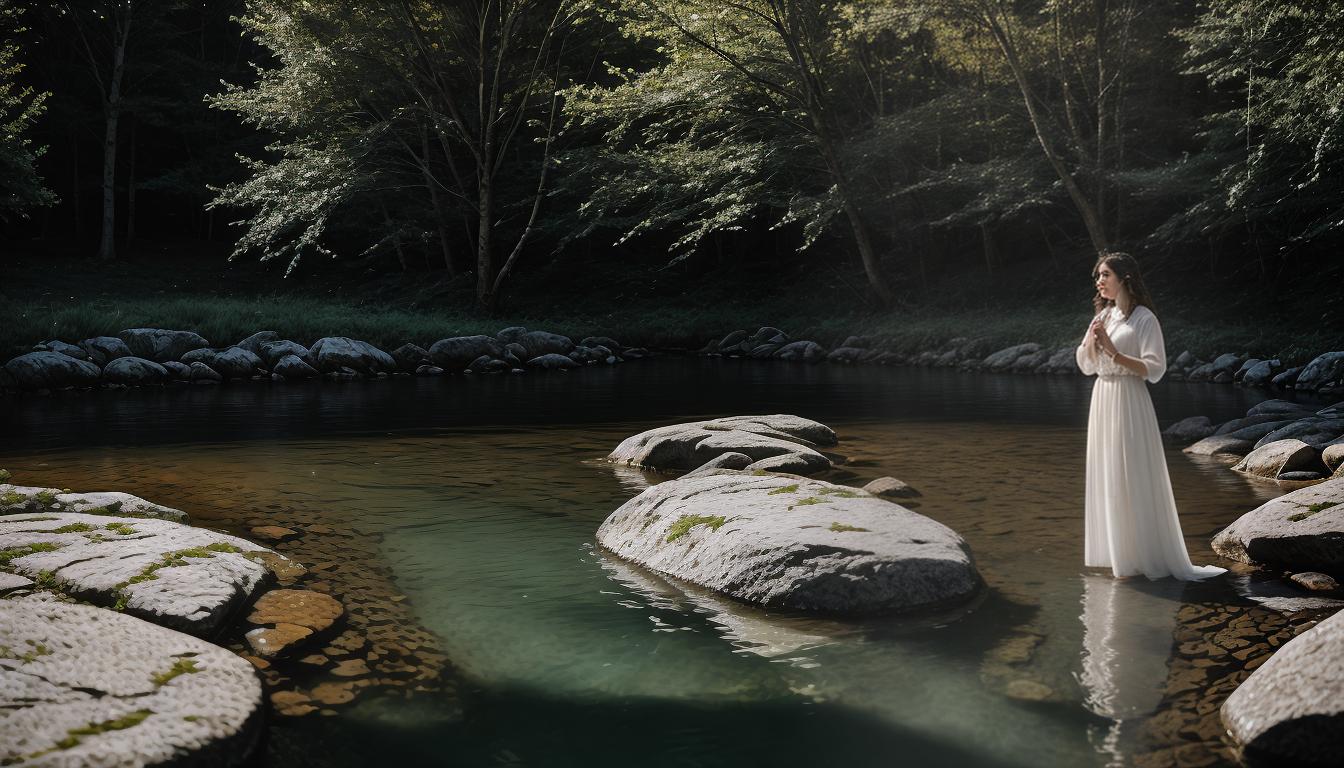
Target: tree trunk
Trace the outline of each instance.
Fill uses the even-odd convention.
[[[493,180],[488,169],[480,175],[476,268],[476,295],[479,306],[488,312],[494,312],[496,298],[492,290],[494,276],[492,231],[493,227]]]
[[[984,17],[1019,88],[1035,134],[1048,162],[1056,173],[1083,221],[1094,249],[1099,254],[1109,251],[1108,237],[1094,207],[1077,183],[1052,145],[1045,124],[1045,118],[1037,111],[1037,98],[1027,79],[1026,74],[1017,55],[1015,46],[991,9]]]
[[[398,232],[394,228],[394,224],[384,202],[380,199],[379,205],[383,215],[385,224],[391,232],[390,237],[391,237],[394,249],[403,272],[410,272],[409,267]]]
[[[456,275],[457,271],[453,262],[452,251],[449,244],[449,237],[440,195],[437,188],[437,183],[430,171],[430,160],[431,152],[428,133],[429,127],[421,123],[421,168],[434,212],[436,224],[444,265],[450,278]]]
[[[103,173],[103,214],[98,259],[106,261],[115,259],[115,199],[114,195],[118,121],[121,107],[121,81],[124,69],[125,52],[130,28],[129,8],[124,17],[119,13],[115,15],[114,42],[114,56],[112,76],[106,103]]]
[[[131,122],[131,128],[129,137],[130,151],[127,185],[127,225],[125,242],[134,250],[133,243],[135,239],[136,211],[136,165],[137,151],[136,144],[137,122],[132,115]]]

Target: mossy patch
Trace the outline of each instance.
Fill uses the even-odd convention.
[[[21,652],[8,646],[0,646],[0,658],[18,661],[25,664],[29,663],[43,656],[51,655],[52,651],[44,644],[30,639],[25,642],[29,647]]]
[[[799,487],[797,484],[793,484],[785,486],[770,491],[768,495],[774,495],[797,492]]]
[[[799,500],[789,507],[791,509],[797,506],[806,506],[824,503],[823,500],[816,497],[809,496]]]
[[[186,674],[193,674],[200,671],[196,666],[195,660],[191,658],[178,658],[169,670],[153,675],[151,679],[156,686],[161,686],[181,675]]]
[[[16,506],[24,503],[29,499],[26,495],[13,491],[8,491],[0,495],[0,505],[5,507]]]
[[[46,489],[36,494],[33,498],[41,504],[45,506],[58,506],[57,498],[58,492],[53,489]]]
[[[52,530],[53,533],[78,533],[91,531],[95,528],[88,524],[80,522],[76,522]]]
[[[0,483],[6,483],[12,478],[11,474],[8,470],[4,469],[0,469]]]
[[[1311,516],[1330,508],[1338,505],[1338,502],[1329,501],[1315,503],[1307,506],[1307,511],[1290,515],[1287,519],[1293,522],[1298,522],[1307,519]]]
[[[153,713],[150,709],[141,709],[118,718],[69,729],[66,737],[56,743],[56,749],[69,749],[81,743],[81,737],[101,734],[107,732],[127,729],[138,725]]]
[[[137,532],[136,529],[127,523],[119,522],[114,522],[105,526],[106,529],[123,536],[133,534]]]
[[[0,550],[0,565],[8,566],[16,559],[39,552],[52,552],[60,549],[62,545],[46,542],[41,542],[32,544]]]
[[[216,542],[206,546],[204,549],[210,552],[225,553],[238,553],[242,551],[239,548],[226,542]]]
[[[835,532],[869,532],[869,529],[840,523],[838,522],[834,522],[829,526],[829,530]]]
[[[694,526],[705,525],[716,531],[726,522],[726,518],[722,516],[684,515],[676,520],[669,529],[666,541],[672,542],[687,534]]]
[[[859,498],[867,495],[867,494],[859,492],[846,488],[829,488],[820,491],[821,494],[838,496],[842,498]]]
[[[56,589],[57,585],[56,577],[53,571],[44,569],[40,571],[35,578],[34,581],[37,586],[46,589]]]

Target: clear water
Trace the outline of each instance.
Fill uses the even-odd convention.
[[[374,700],[329,717],[274,724],[263,762],[269,765],[357,765],[394,759],[402,764],[577,766],[928,765],[1126,765],[1135,753],[1134,731],[1162,702],[1177,610],[1186,603],[1238,599],[1227,583],[1118,582],[1081,568],[1083,452],[1090,381],[1079,378],[973,375],[944,370],[796,366],[745,361],[668,358],[565,374],[396,380],[338,385],[250,385],[86,393],[0,400],[0,462],[21,482],[91,490],[120,489],[209,517],[209,510],[253,506],[283,524],[285,510],[316,509],[384,535],[382,553],[422,622],[439,635],[461,679],[460,711],[428,701]],[[594,530],[612,510],[660,478],[600,461],[622,438],[653,426],[712,416],[783,412],[833,425],[849,463],[838,479],[854,484],[891,474],[922,490],[917,509],[966,537],[989,588],[974,604],[944,614],[862,621],[826,620],[749,608],[615,560],[595,547]],[[1196,563],[1218,563],[1207,544],[1213,533],[1278,490],[1246,481],[1218,461],[1194,459],[1173,450],[1167,455],[1189,549]],[[1164,383],[1151,390],[1162,423],[1198,413],[1222,420],[1238,416],[1264,395],[1223,386]]]

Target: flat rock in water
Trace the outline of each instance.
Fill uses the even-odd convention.
[[[56,352],[48,351],[38,351],[15,357],[3,365],[11,386],[26,390],[57,389],[95,386],[98,382],[101,372],[97,365]]]
[[[195,349],[207,348],[211,345],[206,339],[194,332],[146,328],[135,328],[121,331],[117,335],[127,346],[133,355],[161,363],[168,361],[179,361],[184,354]]]
[[[1339,589],[1339,583],[1329,575],[1317,572],[1294,573],[1289,579],[1306,590],[1314,591],[1331,592]]]
[[[152,503],[130,494],[114,492],[68,493],[58,489],[0,484],[0,515],[48,512],[74,512],[86,514],[131,517],[154,518],[186,523],[188,518],[186,512]]]
[[[870,482],[861,489],[871,495],[887,498],[914,498],[922,496],[919,491],[901,480],[891,477],[881,477]]]
[[[257,353],[264,361],[268,367],[274,368],[277,363],[285,357],[291,355],[298,357],[309,366],[313,366],[315,362],[308,347],[291,340],[280,340],[263,343]]]
[[[46,600],[26,599],[0,601],[0,646],[9,651],[0,657],[0,764],[53,765],[76,767],[243,763],[258,741],[263,721],[261,685],[251,665],[233,653],[196,638],[105,609]]]
[[[292,379],[303,380],[319,377],[320,373],[297,355],[290,354],[282,357],[272,366],[273,373],[281,375],[284,379]]]
[[[1344,417],[1311,416],[1293,422],[1267,434],[1257,442],[1256,448],[1281,439],[1296,438],[1320,450],[1344,435]]]
[[[800,468],[813,466],[812,472],[830,468],[831,461],[810,446],[818,443],[803,434],[833,443],[835,434],[825,425],[790,415],[733,417],[661,427],[627,438],[607,458],[612,462],[660,470],[688,470],[698,468],[725,452],[745,454],[754,462],[786,455],[803,456],[797,464]]]
[[[1243,458],[1241,462],[1231,468],[1235,471],[1255,476],[1273,479],[1287,473],[1323,469],[1319,453],[1312,447],[1297,439],[1285,439],[1266,444],[1257,448]]]
[[[1214,455],[1223,454],[1228,455],[1243,456],[1250,452],[1254,446],[1252,441],[1225,435],[1207,437],[1185,448],[1183,452],[1199,455]]]
[[[715,470],[721,469],[742,470],[753,463],[751,457],[745,454],[734,452],[728,452],[715,457],[683,477],[689,477],[701,474],[706,474]]]
[[[528,359],[527,364],[529,367],[550,370],[567,369],[580,367],[580,364],[571,359],[565,355],[554,353],[548,353]]]
[[[777,349],[773,354],[774,358],[782,360],[809,363],[818,363],[826,358],[826,350],[814,341],[801,340],[785,344]]]
[[[220,629],[231,612],[250,601],[273,577],[265,565],[248,555],[269,551],[243,539],[165,520],[66,513],[0,517],[0,550],[7,550],[5,570],[28,577],[48,580],[55,589],[97,603],[123,607],[125,612],[161,625],[199,636],[208,636]]]
[[[1216,553],[1234,560],[1271,566],[1291,571],[1315,570],[1333,574],[1344,574],[1344,479],[1334,479],[1297,490],[1272,500],[1245,514],[1213,538],[1212,545]]]
[[[614,554],[654,570],[695,583],[745,601],[766,606],[847,614],[870,614],[940,606],[968,599],[982,584],[964,540],[948,527],[900,506],[847,487],[811,480],[721,470],[654,485],[615,511],[598,530],[599,543]]]
[[[262,349],[265,345],[275,342],[279,339],[279,334],[274,331],[261,331],[251,335],[240,341],[235,346],[241,348],[259,356],[261,355]]]
[[[1344,612],[1339,612],[1283,645],[1230,695],[1221,709],[1222,722],[1253,764],[1309,766],[1337,766],[1344,751]]]

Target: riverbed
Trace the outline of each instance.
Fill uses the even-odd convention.
[[[933,369],[793,365],[774,362],[668,357],[565,373],[396,379],[340,384],[244,384],[76,393],[0,399],[0,463],[20,484],[128,492],[189,511],[196,523],[234,529],[243,518],[283,525],[298,519],[361,532],[413,620],[433,634],[449,663],[442,695],[368,696],[323,715],[272,719],[261,765],[361,765],[393,759],[404,765],[655,766],[907,765],[1074,766],[1132,764],[1179,747],[1150,726],[1172,708],[1181,623],[1199,609],[1250,610],[1234,575],[1202,584],[1120,580],[1082,568],[1082,481],[1090,379],[996,375]],[[609,512],[662,477],[601,461],[622,438],[655,426],[717,416],[788,412],[832,425],[847,463],[826,479],[856,485],[890,474],[923,492],[908,505],[956,530],[968,541],[988,588],[972,604],[938,614],[857,621],[820,619],[746,607],[618,561],[596,547],[594,532]],[[1192,457],[1172,448],[1167,457],[1189,551],[1195,563],[1224,565],[1208,546],[1214,532],[1281,491],[1234,474],[1222,460]],[[1218,421],[1238,417],[1266,394],[1223,385],[1164,382],[1151,388],[1161,424],[1199,413]],[[1206,738],[1191,752],[1205,765],[1228,764],[1231,754]]]

